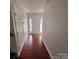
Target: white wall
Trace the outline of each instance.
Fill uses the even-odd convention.
[[[58,54],[59,53],[67,53],[68,51],[68,17],[67,13],[69,12],[67,10],[68,6],[67,8],[68,3],[67,5],[67,0],[50,0],[46,6],[45,9],[44,17],[43,24],[43,40],[46,44],[48,48],[52,55],[53,56]]]
[[[27,15],[26,13],[24,20],[24,31],[26,35],[28,32],[27,20]]]
[[[11,52],[12,52],[16,53],[17,51],[16,41],[15,37],[10,36],[10,46]],[[12,16],[12,13],[10,11],[10,32],[13,33],[14,33],[14,28]]]
[[[14,17],[15,22],[14,23],[16,27],[16,36],[17,34],[16,38],[17,36],[16,43],[16,47],[18,45],[17,49],[18,48],[17,54],[19,55],[23,47],[25,39],[25,36],[27,36],[27,32],[28,34],[27,30],[28,32],[27,27],[28,29],[27,24],[27,15],[24,9],[23,10],[18,2],[17,4],[15,0],[14,0],[13,5],[13,10],[14,8],[13,12],[14,10],[14,14],[13,14],[15,18]],[[25,30],[24,31],[24,29],[25,29]],[[26,37],[26,38],[27,38],[28,37]]]

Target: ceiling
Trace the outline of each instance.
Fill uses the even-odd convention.
[[[21,8],[23,9],[27,12],[44,12],[44,7],[46,4],[48,0],[14,0],[15,5],[16,5]]]

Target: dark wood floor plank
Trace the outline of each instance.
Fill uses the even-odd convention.
[[[39,36],[35,35],[29,35],[25,42],[24,46],[19,57],[15,59],[51,59],[43,43],[39,38]]]

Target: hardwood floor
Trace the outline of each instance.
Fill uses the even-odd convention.
[[[43,43],[40,38],[40,36],[36,35],[29,35],[25,42],[24,46],[19,57],[15,59],[51,59]]]

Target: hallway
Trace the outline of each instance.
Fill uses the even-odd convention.
[[[69,59],[67,58],[68,56],[68,17],[67,12],[68,12],[67,8],[68,10],[67,3],[68,3],[67,0],[11,0],[11,4],[10,19],[11,17],[10,22],[10,33],[13,33],[14,34],[14,38],[13,36],[10,36],[10,51],[11,49],[10,53],[14,55],[16,55],[17,58],[14,57],[13,59]],[[36,34],[38,33],[43,33],[42,40],[40,36],[41,35]],[[27,37],[26,39],[24,38]],[[19,54],[19,58],[18,56]]]
[[[26,38],[25,43],[20,55],[21,56],[16,59],[51,59],[43,43],[40,38],[40,36],[36,35],[29,35],[27,39]]]

